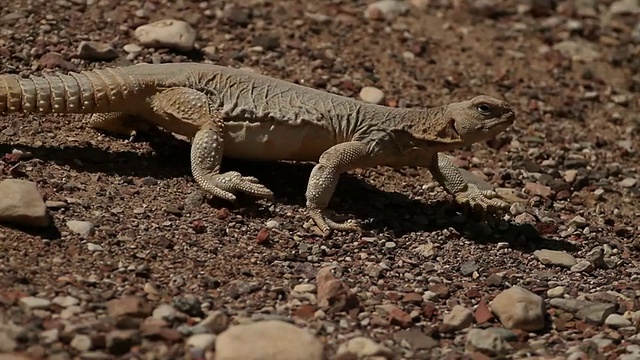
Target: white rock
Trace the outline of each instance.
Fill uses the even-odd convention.
[[[130,43],[131,44],[126,44],[123,48],[124,51],[128,53],[140,53],[143,49],[143,48],[136,44]]]
[[[316,285],[314,284],[297,284],[293,289],[293,291],[300,293],[305,293],[312,292],[316,291]]]
[[[0,221],[19,225],[39,227],[46,227],[49,223],[46,206],[34,182],[17,179],[6,179],[0,182]]]
[[[382,103],[384,99],[384,93],[379,89],[374,87],[368,86],[364,86],[361,90],[359,94],[360,98],[364,101],[369,103],[378,104]]]
[[[557,286],[548,290],[547,291],[547,296],[550,298],[559,298],[563,296],[564,296],[565,292],[566,291],[564,287],[560,286]]]
[[[534,251],[534,255],[542,264],[547,265],[554,265],[569,268],[577,263],[577,260],[572,255],[562,251],[550,250],[544,249]]]
[[[92,346],[92,342],[91,338],[87,335],[82,334],[78,334],[73,337],[69,345],[78,351],[83,352],[90,350]]]
[[[73,232],[85,237],[93,235],[95,231],[94,225],[90,222],[85,221],[69,220],[66,224],[69,229]]]
[[[409,5],[403,1],[389,0],[382,0],[369,4],[365,10],[364,16],[368,19],[379,19],[392,20],[396,18],[397,16],[405,14],[409,9]]]
[[[52,301],[52,303],[65,308],[76,305],[80,302],[77,298],[70,296],[56,296]]]
[[[336,355],[348,358],[347,354],[355,355],[355,359],[392,359],[394,355],[390,349],[382,345],[377,343],[370,339],[365,337],[355,337],[340,345]]]
[[[46,309],[51,305],[51,301],[42,298],[34,297],[28,296],[30,297],[24,297],[19,300],[19,306],[24,310]]]
[[[615,314],[610,314],[605,320],[605,325],[609,326],[615,329],[631,326],[632,324],[630,320],[621,315],[617,314],[613,313]]]
[[[448,313],[443,316],[443,323],[452,327],[453,329],[458,330],[463,329],[468,327],[472,324],[474,319],[473,312],[461,305],[457,305],[452,308],[451,312]]]
[[[600,57],[600,53],[595,49],[593,45],[585,41],[578,42],[571,40],[566,40],[561,42],[554,45],[553,49],[558,51],[567,58],[570,58],[576,61],[592,62]]]
[[[498,318],[504,327],[511,329],[519,329],[527,331],[536,331],[542,329],[545,324],[545,308],[543,300],[541,297],[525,289],[518,286],[514,286],[497,295],[489,305],[492,311]]]
[[[172,19],[165,19],[141,26],[135,29],[134,35],[142,45],[149,47],[161,48],[162,47],[175,49],[183,51],[188,51],[194,48],[196,37],[196,31],[190,24],[184,21]]]
[[[231,327],[219,335],[215,342],[216,360],[323,360],[323,345],[309,331],[285,322],[274,320],[266,320]]]

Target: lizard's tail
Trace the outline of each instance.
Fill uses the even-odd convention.
[[[140,89],[139,84],[125,73],[119,70],[111,69],[102,69],[77,73],[45,75],[41,77],[32,76],[28,78],[23,78],[16,75],[0,75],[0,113],[13,113],[17,112],[32,113],[92,113],[109,112],[116,108],[120,111],[125,111],[122,107],[127,106],[123,100]]]

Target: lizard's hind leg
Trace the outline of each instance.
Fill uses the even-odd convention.
[[[273,195],[272,191],[260,184],[256,178],[242,175],[234,171],[220,173],[220,164],[223,156],[224,144],[224,123],[221,113],[215,109],[206,95],[198,91],[187,88],[172,88],[155,95],[153,99],[153,108],[155,113],[163,118],[168,128],[184,128],[193,127],[197,128],[193,137],[191,147],[191,167],[194,178],[201,187],[215,196],[230,201],[235,201],[236,197],[234,193],[240,191],[254,196],[272,199]]]
[[[150,125],[141,120],[137,119],[132,115],[120,112],[115,112],[111,113],[97,113],[92,115],[90,126],[95,129],[109,133],[126,136],[132,141],[138,133],[146,131],[150,128]]]

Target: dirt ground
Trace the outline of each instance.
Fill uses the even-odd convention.
[[[358,359],[358,355],[336,355],[339,347],[359,335],[389,348],[397,359],[482,359],[499,356],[496,349],[472,349],[466,336],[471,328],[506,327],[496,315],[484,319],[478,311],[503,291],[517,284],[544,299],[546,326],[538,331],[509,330],[503,339],[510,349],[500,355],[506,358],[640,359],[640,244],[639,201],[640,65],[640,13],[617,13],[614,1],[475,1],[453,0],[411,1],[409,11],[391,19],[365,18],[368,1],[318,0],[192,1],[62,0],[3,0],[0,12],[0,73],[41,74],[45,67],[62,72],[142,62],[205,62],[252,69],[263,74],[356,98],[364,85],[383,90],[387,106],[431,107],[483,94],[504,98],[516,111],[516,123],[496,139],[453,152],[458,165],[500,189],[509,189],[523,198],[497,221],[483,222],[463,212],[423,168],[373,168],[343,174],[330,206],[339,214],[362,223],[366,233],[337,233],[323,240],[304,213],[306,183],[313,164],[225,161],[223,166],[258,178],[277,195],[274,202],[242,198],[236,206],[201,193],[189,170],[189,143],[172,136],[141,135],[132,142],[87,128],[88,117],[79,115],[13,115],[0,117],[0,179],[17,178],[35,182],[50,207],[53,225],[45,229],[0,225],[0,360],[10,353],[33,359],[143,359],[214,358],[216,352],[188,350],[189,328],[216,310],[234,324],[244,320],[280,319],[308,329],[323,343],[326,359]],[[185,20],[197,30],[196,48],[188,51],[144,47],[137,56],[128,56],[123,46],[138,43],[133,32],[138,26],[166,18]],[[319,269],[333,264],[335,276],[355,294],[358,304],[351,308],[321,308],[314,290],[302,295],[292,289],[298,284],[315,284]],[[581,300],[612,305],[611,309],[628,321],[596,320],[553,305],[552,298]],[[77,59],[77,47],[83,39],[112,45],[119,58],[107,61]],[[163,303],[181,315],[151,330],[144,320]],[[473,325],[453,329],[447,316],[457,304],[473,312]],[[535,250],[554,249],[586,265],[582,267],[541,260]],[[95,233],[85,237],[69,229],[68,221],[86,221],[95,226]],[[112,301],[135,302],[133,311],[116,318]],[[26,296],[54,302],[35,309],[20,301]],[[594,251],[604,253],[604,262],[587,264]],[[16,149],[31,155],[18,160],[9,155]],[[640,5],[621,0],[636,12]]]

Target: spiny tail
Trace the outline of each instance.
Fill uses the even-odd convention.
[[[77,73],[45,75],[41,77],[32,76],[28,78],[23,78],[16,75],[0,75],[0,113],[13,113],[17,112],[30,113],[95,113],[119,111],[124,111],[127,104],[126,99],[131,99],[131,95],[139,93],[140,87],[139,82],[120,69],[102,69]]]

